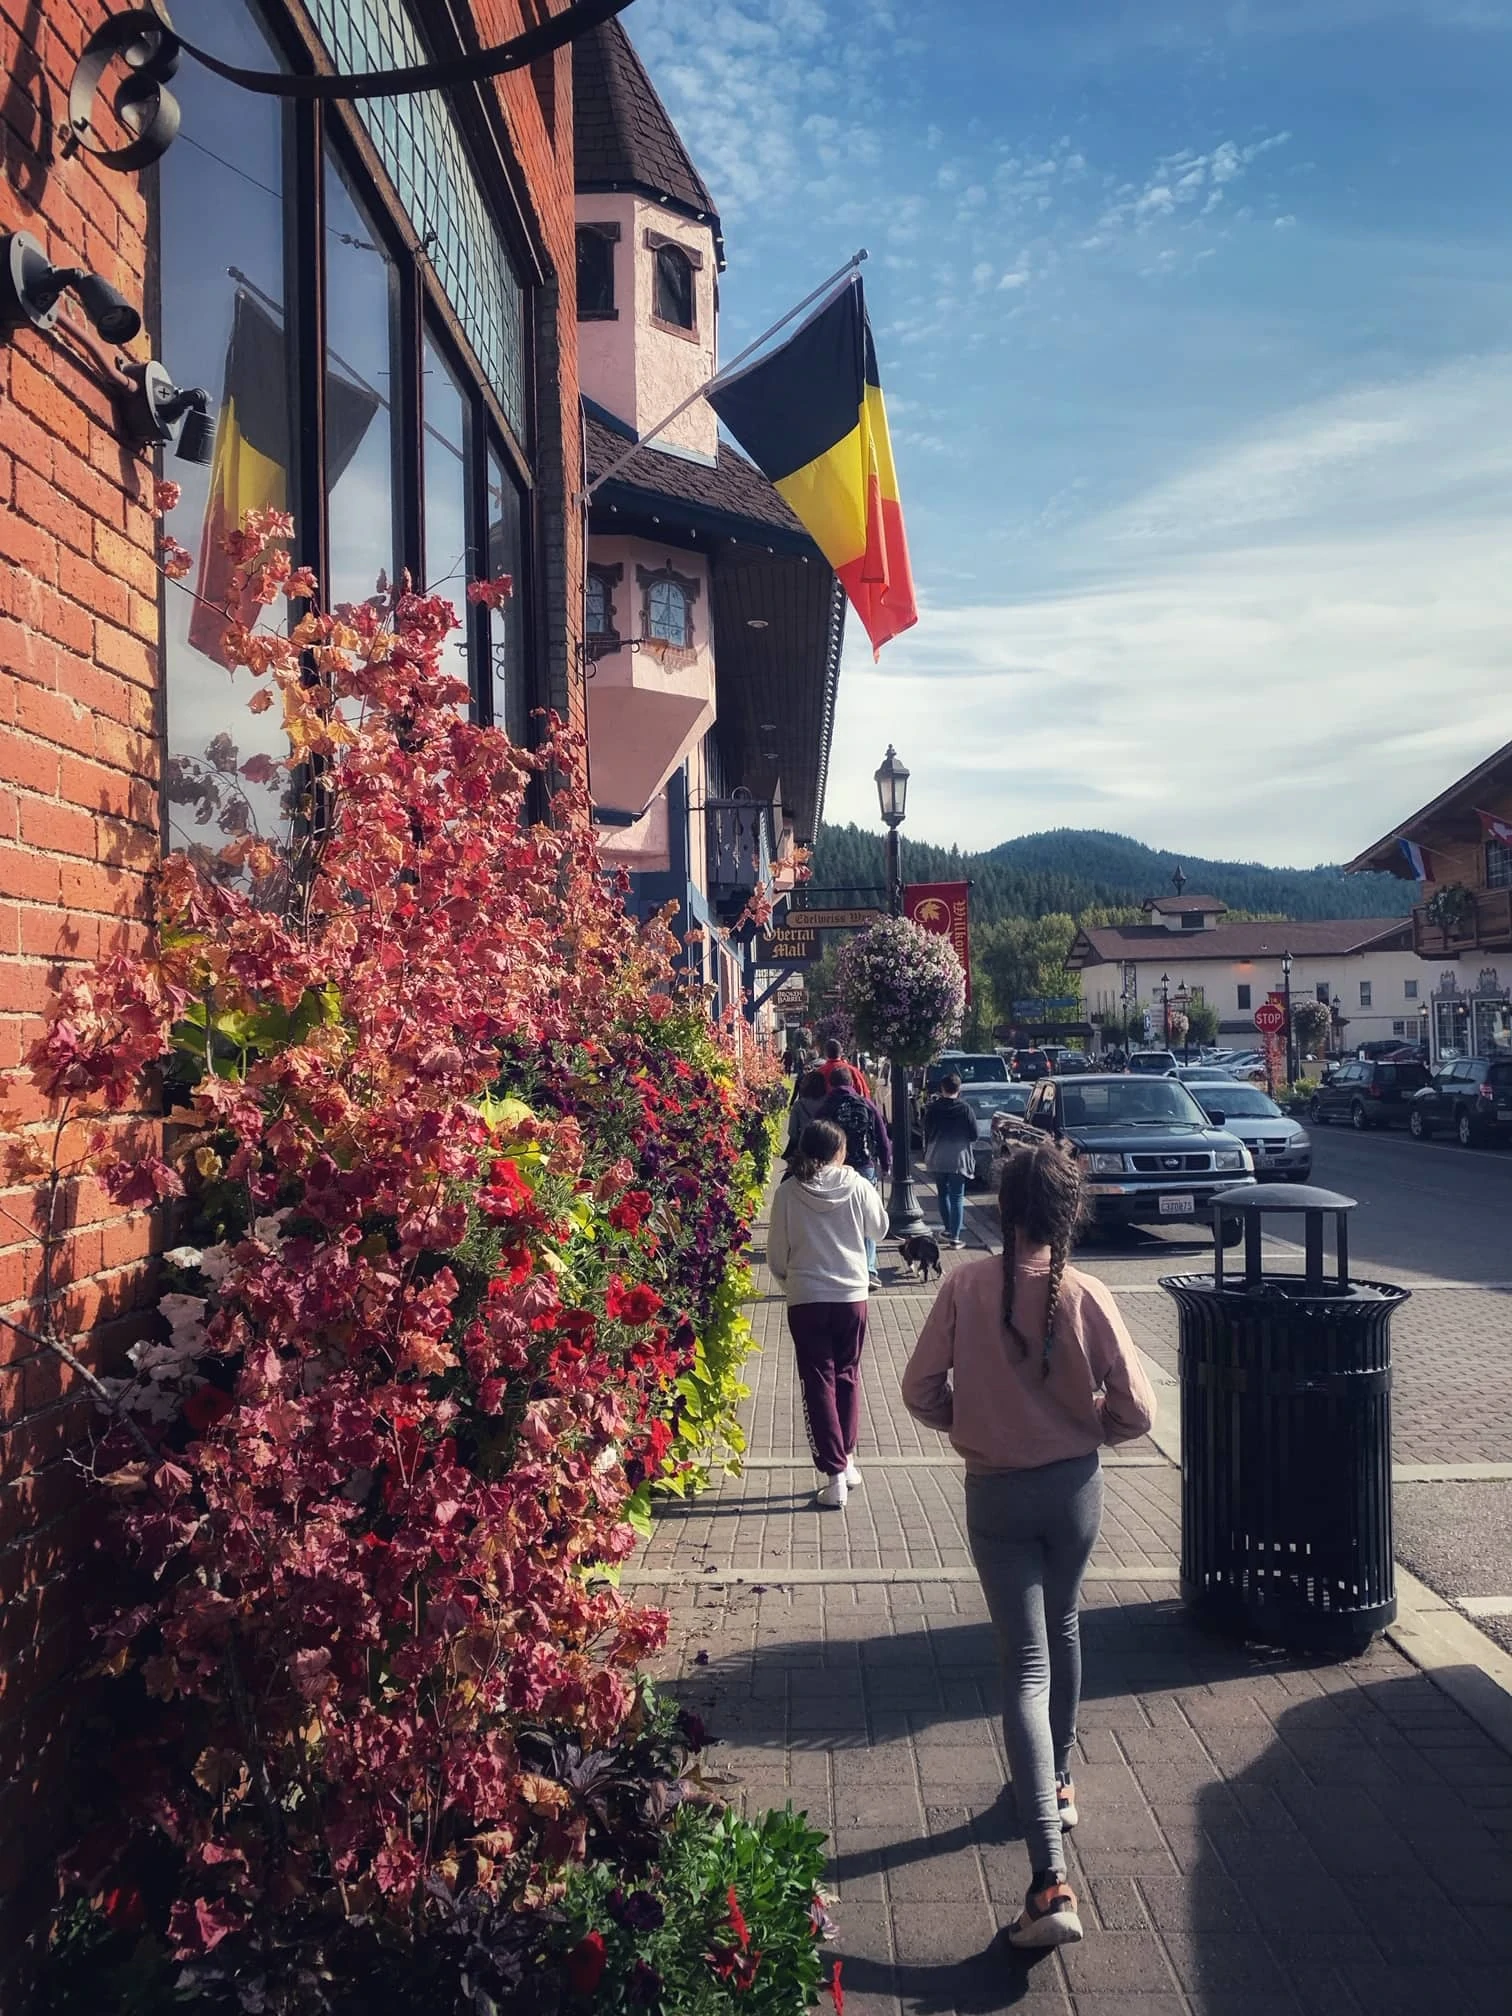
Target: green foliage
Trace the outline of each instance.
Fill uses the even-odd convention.
[[[687,1803],[678,1810],[668,1829],[648,1891],[662,1907],[662,1922],[648,1930],[628,1925],[621,1877],[604,1863],[571,1872],[563,1907],[568,1954],[596,1939],[603,1941],[604,1966],[594,1987],[568,2000],[570,2010],[663,2012],[665,2016],[797,2016],[814,2001],[824,1967],[813,1914],[823,1869],[823,1836],[790,1808],[765,1813],[756,1823]],[[732,1890],[745,1928],[744,1940],[730,1908]],[[653,1989],[636,1966],[653,1973],[659,1986]]]
[[[1061,829],[1011,840],[987,852],[973,854],[904,839],[904,876],[910,881],[970,880],[973,930],[980,931],[1006,917],[1036,918],[1060,912],[1085,921],[1097,907],[1136,905],[1150,894],[1168,894],[1177,864],[1184,868],[1189,890],[1219,897],[1235,912],[1266,913],[1301,919],[1404,915],[1411,905],[1411,886],[1388,875],[1347,875],[1332,865],[1303,870],[1182,856],[1149,848],[1124,836],[1089,830]],[[826,891],[825,902],[876,902],[875,889],[886,882],[881,834],[849,825],[821,828],[812,862],[814,886]]]
[[[1216,1042],[1219,1034],[1220,1018],[1218,1009],[1198,993],[1189,1002],[1187,1012],[1189,1039],[1194,1044],[1211,1044]]]
[[[1302,1052],[1315,1052],[1326,1044],[1330,1034],[1331,1022],[1329,1007],[1314,1000],[1299,1000],[1294,998],[1292,1005],[1292,1021],[1294,1037]]]

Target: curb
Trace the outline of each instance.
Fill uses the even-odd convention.
[[[1394,1568],[1399,1617],[1382,1635],[1458,1704],[1503,1751],[1512,1757],[1512,1657],[1445,1599],[1398,1562]],[[1141,1349],[1140,1358],[1158,1398],[1160,1414],[1149,1438],[1166,1458],[1179,1468],[1181,1457],[1181,1403],[1179,1382]]]

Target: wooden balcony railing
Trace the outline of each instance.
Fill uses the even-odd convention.
[[[1474,890],[1472,906],[1460,925],[1448,931],[1428,920],[1427,906],[1417,905],[1412,913],[1414,948],[1418,955],[1427,958],[1468,951],[1512,949],[1512,888]]]

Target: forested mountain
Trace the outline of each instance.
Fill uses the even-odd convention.
[[[1210,860],[1151,849],[1125,836],[1097,831],[1058,829],[1009,841],[985,853],[972,854],[903,839],[903,873],[908,882],[970,879],[972,925],[977,931],[1008,917],[1035,918],[1063,912],[1077,918],[1088,909],[1137,905],[1145,896],[1171,894],[1171,877],[1180,865],[1190,893],[1216,895],[1233,910],[1303,919],[1404,915],[1411,905],[1413,884],[1383,875],[1347,875],[1332,865],[1303,870]],[[814,850],[812,884],[828,904],[842,900],[876,900],[885,885],[884,841],[878,832],[847,825],[822,827]]]

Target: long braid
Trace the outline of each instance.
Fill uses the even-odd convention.
[[[1058,1146],[1047,1143],[1012,1153],[1004,1165],[999,1201],[1004,1250],[1003,1322],[1019,1346],[1021,1357],[1028,1358],[1030,1343],[1014,1321],[1018,1247],[1021,1241],[1029,1247],[1049,1246],[1051,1257],[1041,1358],[1042,1376],[1048,1377],[1056,1317],[1069,1255],[1082,1222],[1085,1201],[1080,1166]]]
[[[1042,1350],[1042,1377],[1047,1379],[1054,1336],[1054,1327],[1072,1235],[1080,1216],[1082,1201],[1082,1180],[1079,1166],[1074,1164],[1075,1182],[1071,1196],[1069,1219],[1058,1226],[1051,1245],[1051,1263],[1048,1285],[1045,1329]]]
[[[1003,1323],[1008,1332],[1016,1338],[1020,1345],[1021,1355],[1027,1356],[1027,1345],[1016,1328],[1014,1321],[1014,1310],[1017,1260],[1016,1253],[1017,1240],[1016,1227],[1006,1224],[1004,1232],[1003,1273]]]

